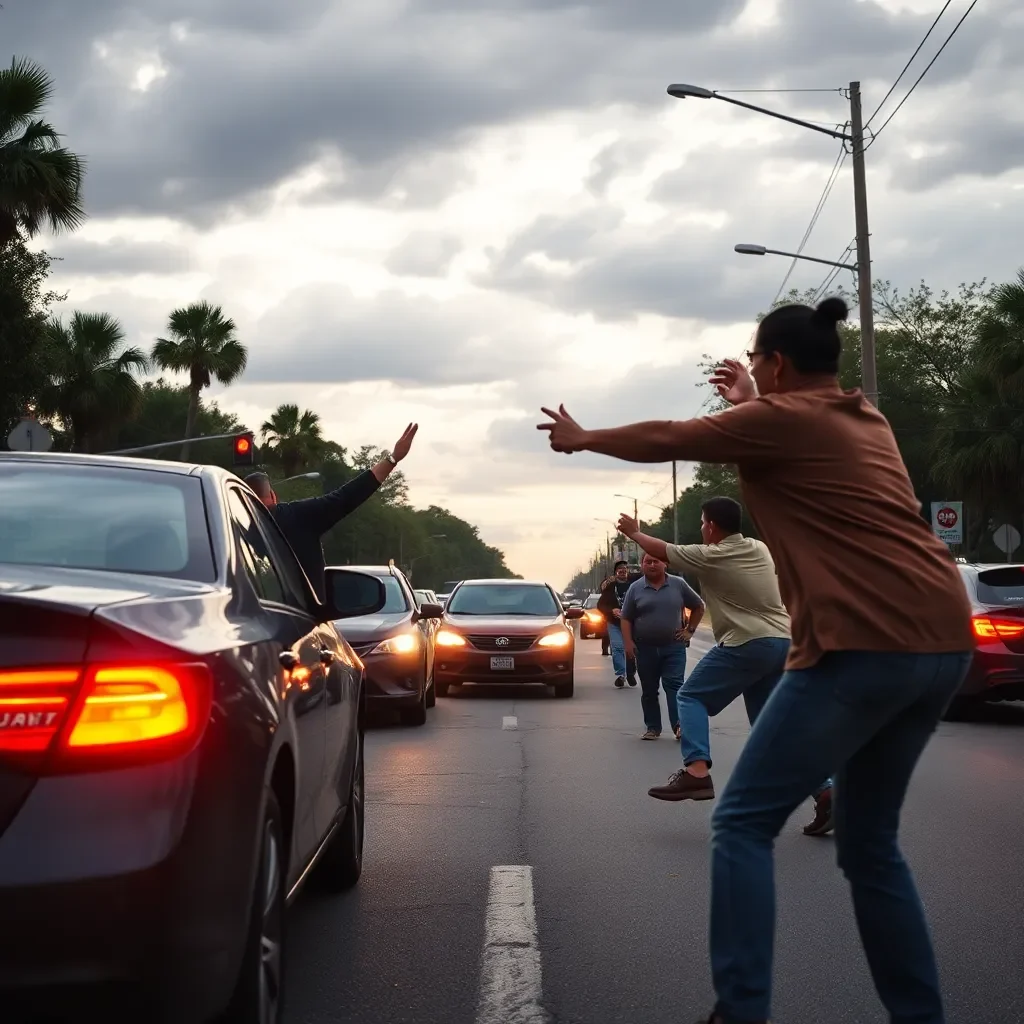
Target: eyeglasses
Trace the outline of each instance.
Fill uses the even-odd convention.
[[[745,353],[747,358],[748,362],[752,364],[755,356],[765,355],[765,352],[762,350],[750,350]]]

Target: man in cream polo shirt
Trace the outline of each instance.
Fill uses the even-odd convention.
[[[691,573],[698,578],[717,644],[698,663],[677,693],[683,768],[673,774],[665,785],[651,788],[648,795],[665,801],[710,800],[716,795],[711,777],[710,720],[742,695],[752,725],[783,673],[790,644],[790,619],[781,600],[774,561],[763,542],[743,536],[741,532],[742,507],[728,497],[714,497],[703,504],[701,528],[703,544],[678,546],[641,533],[637,521],[625,515],[619,520],[619,530],[649,554],[667,562],[674,570]],[[804,830],[807,835],[823,835],[832,830],[831,784],[829,780],[815,792],[815,818]]]

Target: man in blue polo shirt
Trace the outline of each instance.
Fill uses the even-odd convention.
[[[666,563],[646,553],[642,562],[643,578],[631,584],[623,602],[620,621],[626,656],[635,658],[641,685],[641,702],[646,728],[642,740],[654,740],[660,738],[662,727],[659,690],[663,687],[666,697],[670,725],[677,740],[680,735],[677,705],[677,693],[684,680],[687,646],[704,613],[704,604],[699,595],[680,578],[666,575]]]

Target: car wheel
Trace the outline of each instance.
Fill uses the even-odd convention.
[[[445,682],[437,682],[435,679],[434,688],[437,697],[446,698],[449,693],[449,683]]]
[[[327,890],[339,892],[351,889],[358,882],[362,870],[365,822],[364,732],[360,724],[356,734],[357,747],[352,781],[344,818],[323,854],[318,867],[319,878]]]
[[[426,689],[420,696],[419,702],[413,707],[402,712],[402,720],[405,724],[413,726],[421,726],[425,724],[427,719],[427,700]]]
[[[285,889],[285,871],[286,859],[283,843],[282,817],[276,795],[269,789],[266,794],[264,818],[261,833],[260,861],[253,893],[248,933],[240,972],[229,1007],[221,1019],[222,1024],[279,1024],[283,1019],[283,1008]]]
[[[560,698],[564,699],[573,697],[574,693],[574,679],[571,677],[567,680],[554,685],[555,694],[556,698]]]

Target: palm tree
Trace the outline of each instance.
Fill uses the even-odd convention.
[[[265,444],[281,464],[285,477],[293,476],[320,455],[324,446],[319,417],[315,412],[308,410],[300,411],[296,404],[283,404],[278,407],[267,421],[262,424],[261,431]]]
[[[42,67],[26,59],[13,59],[10,67],[0,70],[0,249],[22,232],[31,238],[46,223],[53,231],[72,230],[81,223],[85,215],[80,199],[84,167],[82,159],[61,145],[59,133],[39,116],[53,92],[53,81]]]
[[[75,312],[67,326],[57,317],[47,323],[45,350],[48,378],[40,393],[37,405],[42,414],[59,418],[72,431],[74,450],[89,452],[106,433],[137,414],[142,400],[142,388],[136,374],[146,372],[148,362],[144,352],[136,347],[124,347],[125,334],[118,321],[108,314]]]
[[[247,350],[235,337],[236,326],[233,321],[224,317],[221,308],[202,301],[173,311],[170,315],[168,329],[171,338],[157,340],[152,350],[152,359],[161,368],[168,371],[188,373],[190,398],[185,427],[185,442],[182,447],[181,458],[187,462],[189,455],[189,441],[194,435],[201,391],[209,386],[214,377],[224,385],[230,384],[244,371],[247,361]]]
[[[1001,394],[1009,401],[1021,401],[1024,397],[1024,269],[1020,269],[1015,281],[1005,283],[993,289],[990,305],[982,317],[975,354],[977,360],[997,381]]]

